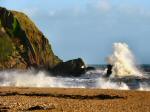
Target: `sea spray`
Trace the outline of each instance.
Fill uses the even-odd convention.
[[[122,81],[117,78],[113,79],[109,78],[105,78],[103,77],[103,73],[101,69],[97,69],[90,73],[90,72],[87,74],[82,75],[84,76],[78,77],[60,77],[52,75],[49,73],[45,71],[37,71],[33,70],[21,71],[14,70],[16,71],[1,71],[0,74],[0,86],[4,86],[19,87],[48,87],[67,88],[91,88],[110,89],[115,89],[128,90],[133,88],[126,82],[122,80]],[[137,87],[134,89],[139,90],[146,91],[150,91],[150,84],[149,82],[150,78],[142,81],[140,81],[139,79]],[[134,84],[134,81],[133,82]]]
[[[126,76],[132,76],[130,75],[138,76],[142,76],[142,73],[137,69],[136,64],[135,58],[133,54],[126,43],[114,43],[113,46],[113,50],[114,50],[112,55],[111,55],[107,58],[107,62],[112,65],[113,65],[112,71],[112,75],[115,76],[121,76],[119,77]]]
[[[16,71],[18,70],[12,71],[6,71],[0,72],[0,86],[8,86],[23,87],[46,87],[50,85],[50,82],[51,84],[53,80],[51,80],[53,79],[49,77],[45,74],[47,73],[43,71],[35,72],[35,70],[31,69],[33,70],[21,71]]]
[[[110,80],[104,79],[101,77],[99,76],[102,75],[102,71],[100,70],[93,71],[93,73],[84,74],[84,76],[78,77],[56,77],[52,76],[46,72],[45,71],[41,71],[35,72],[35,70],[31,69],[33,70],[23,71],[16,71],[18,70],[12,71],[6,71],[0,72],[0,86],[23,87],[50,87],[67,88],[94,88],[111,89],[123,89],[128,90],[128,87],[123,83],[118,85],[118,83],[111,82]],[[92,76],[95,74],[95,77]]]
[[[37,71],[33,69],[28,69],[30,70],[22,71],[15,70],[11,71],[1,71],[0,74],[0,86],[4,86],[21,87],[51,87],[68,88],[85,88],[84,83],[84,81],[79,78],[73,79],[75,78],[69,77],[56,77],[50,73],[49,73],[45,71]]]

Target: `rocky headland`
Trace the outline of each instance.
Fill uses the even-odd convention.
[[[81,74],[85,72],[86,71],[86,67],[84,62],[81,58],[70,60],[66,62],[64,62],[57,56],[55,54],[52,49],[51,45],[48,40],[44,35],[28,17],[28,16],[21,12],[8,10],[6,8],[0,7],[0,70],[15,69],[22,69],[20,70],[28,69],[32,67],[36,68],[37,69],[44,69],[53,72],[57,74]]]

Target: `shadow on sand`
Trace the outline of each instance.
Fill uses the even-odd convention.
[[[82,100],[87,99],[85,100],[89,99],[93,100],[92,99],[94,100],[95,99],[101,100],[114,99],[125,99],[126,97],[115,95],[110,95],[102,94],[90,96],[91,95],[73,95],[59,94],[45,93],[24,93],[12,92],[4,93],[0,92],[0,96],[13,96],[17,95],[24,96],[32,96],[47,97],[55,97],[59,98],[72,99],[78,99]]]

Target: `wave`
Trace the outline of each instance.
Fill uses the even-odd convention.
[[[150,80],[148,79],[144,81],[136,80],[140,82],[136,82],[135,79],[137,78],[132,78],[132,81],[131,79],[126,81],[125,77],[124,79],[123,77],[121,81],[119,78],[104,78],[103,75],[103,70],[98,69],[93,71],[92,71],[82,75],[81,77],[55,77],[45,71],[38,71],[38,72],[34,70],[22,71],[15,71],[17,70],[11,71],[6,71],[0,72],[0,86],[4,86],[23,87],[48,87],[67,88],[92,88],[107,89],[111,89],[128,90],[133,90],[131,89],[145,91],[150,91]]]

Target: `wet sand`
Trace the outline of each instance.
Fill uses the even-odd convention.
[[[136,91],[130,91],[112,90],[92,89],[69,89],[63,88],[65,89],[55,88],[25,88],[17,87],[19,88],[11,87],[0,87],[0,112],[11,112],[24,111],[49,112],[150,112],[150,92]]]

